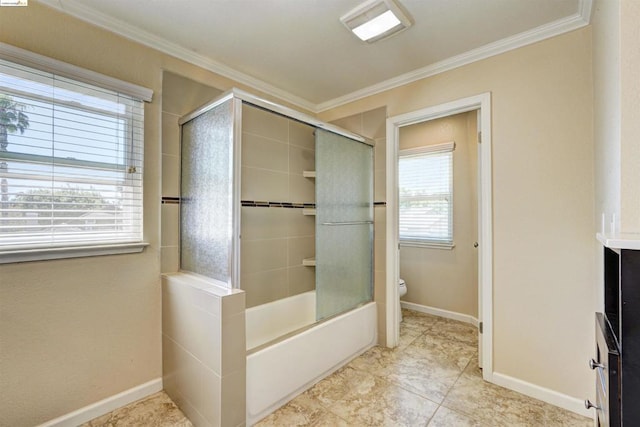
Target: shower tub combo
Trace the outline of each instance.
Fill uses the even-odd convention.
[[[181,225],[180,272],[163,278],[163,366],[167,392],[197,425],[251,425],[376,343],[376,309],[373,300],[373,149],[362,137],[235,89],[181,119]],[[251,161],[274,157],[279,151],[288,162],[286,171],[268,172],[286,182],[287,192],[276,193],[279,200],[269,200],[269,189],[253,181],[264,169],[250,169]],[[199,339],[181,339],[177,331],[188,335],[198,321],[191,319],[176,327],[177,319],[192,316],[176,314],[178,310],[204,312],[214,327],[200,336],[211,341],[201,353]],[[305,134],[311,142],[301,142],[275,139]],[[277,246],[289,253],[279,265]],[[296,159],[314,170],[297,171]],[[266,281],[267,277],[285,277],[283,284]],[[299,253],[314,254],[297,265]],[[312,179],[312,192],[303,177]],[[189,287],[188,296],[175,296]],[[264,197],[254,189],[266,188]],[[180,310],[176,301],[187,301]],[[275,258],[276,267],[265,265]],[[257,157],[251,150],[263,150]],[[282,201],[286,194],[293,200]],[[296,193],[297,187],[308,190]]]

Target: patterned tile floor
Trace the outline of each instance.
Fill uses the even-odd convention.
[[[159,392],[141,400],[132,403],[95,419],[79,427],[189,427],[193,427],[193,425],[178,408],[165,392]]]
[[[256,427],[283,426],[427,426],[431,427],[450,426],[577,426],[592,427],[592,420],[484,381],[477,366],[477,329],[467,324],[403,309],[404,321],[401,325],[400,346],[393,350],[377,347],[371,349],[258,423]],[[192,426],[163,392],[89,422],[85,427],[158,426],[185,427]]]

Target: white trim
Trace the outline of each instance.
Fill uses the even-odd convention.
[[[445,143],[429,145],[411,148],[399,150],[399,156],[408,156],[424,154],[431,153],[439,153],[450,152],[454,151],[456,146],[454,141],[446,142]]]
[[[618,232],[614,233],[597,233],[596,236],[597,240],[604,246],[611,249],[623,249],[640,250],[640,233],[629,233]]]
[[[478,319],[470,315],[437,308],[409,302],[401,301],[401,307],[404,308],[415,311],[432,315],[450,319],[470,324],[477,328],[479,324]]]
[[[399,135],[399,127],[396,123],[394,117],[388,117],[386,123],[386,216],[385,230],[386,234],[386,257],[385,261],[386,267],[385,287],[386,297],[386,317],[385,321],[386,333],[386,347],[395,348],[399,342],[399,317],[398,308],[399,292],[397,284],[399,280],[399,253],[400,247],[399,236],[398,167]]]
[[[457,68],[485,59],[581,28],[589,24],[593,0],[579,0],[579,12],[573,15],[564,18],[486,45],[426,66],[350,93],[316,105],[315,110],[317,114],[366,97],[370,96]]]
[[[589,418],[594,418],[593,412],[585,408],[583,400],[546,388],[500,373],[493,372],[492,382],[498,385],[515,391],[556,406]]]
[[[12,62],[83,82],[121,93],[146,102],[152,101],[153,90],[108,76],[29,51],[7,44],[0,42],[0,58]]]
[[[128,243],[82,246],[72,246],[49,248],[27,249],[21,249],[4,251],[0,251],[0,264],[61,259],[86,257],[135,253],[141,253],[149,243],[143,242],[137,243]]]
[[[593,0],[579,0],[578,12],[572,15],[524,32],[447,59],[333,99],[317,104],[238,71],[228,66],[131,25],[96,11],[75,0],[38,0],[43,4],[119,35],[223,76],[315,113],[319,113],[354,101],[369,96],[478,61],[581,28],[589,24],[590,20]]]
[[[423,240],[423,241],[407,239],[400,239],[399,243],[401,247],[415,247],[432,249],[449,250],[453,250],[456,246],[454,242],[446,243],[439,243],[435,241],[429,240]]]
[[[588,24],[590,23],[593,5],[593,0],[580,0],[580,2],[578,8],[578,13],[582,20]]]
[[[74,427],[87,422],[95,418],[103,415],[160,391],[163,389],[162,378],[158,378],[137,386],[64,415],[41,424],[36,427]]]
[[[479,146],[478,161],[480,173],[479,192],[479,233],[478,264],[479,272],[478,279],[481,298],[479,302],[482,314],[483,330],[481,344],[483,351],[482,364],[484,380],[491,381],[493,370],[492,344],[493,340],[493,281],[492,202],[492,175],[491,154],[492,150],[491,117],[491,94],[487,92],[482,94],[388,118],[386,125],[387,138],[386,159],[386,192],[387,196],[386,251],[386,346],[395,347],[399,340],[398,305],[399,252],[398,219],[398,163],[399,131],[400,127],[474,110],[480,110],[479,126],[482,133],[482,142]]]

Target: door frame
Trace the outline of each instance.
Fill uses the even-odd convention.
[[[481,142],[478,150],[479,190],[478,207],[478,236],[479,240],[478,255],[478,320],[482,325],[483,332],[480,336],[479,345],[482,356],[480,361],[484,379],[490,382],[493,371],[492,343],[493,339],[493,282],[492,201],[492,173],[491,92],[486,92],[478,95],[460,99],[388,118],[386,122],[386,197],[387,201],[386,218],[386,346],[392,348],[398,346],[399,334],[399,324],[397,308],[399,269],[398,192],[398,170],[399,128],[406,126],[470,111],[479,110],[479,127],[481,134]]]

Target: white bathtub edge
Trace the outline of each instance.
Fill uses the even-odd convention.
[[[376,303],[372,302],[257,352],[247,356],[247,425],[251,426],[315,384],[339,369],[377,344],[376,315]],[[331,342],[332,346],[325,346],[324,342],[330,341],[333,333],[339,333],[335,337],[342,338]],[[267,396],[271,397],[271,402],[267,403],[256,401]],[[299,357],[298,363],[292,363],[292,358],[296,358],[296,353],[306,357]],[[307,354],[314,354],[316,358],[310,358]],[[281,381],[274,381],[279,377]]]
[[[279,400],[256,416],[251,417],[251,415],[247,413],[247,425],[251,426],[275,411],[316,384],[348,364],[350,362],[364,353],[371,348],[375,346],[375,341],[365,347],[352,356],[344,360],[316,378],[310,381],[291,393]]]

